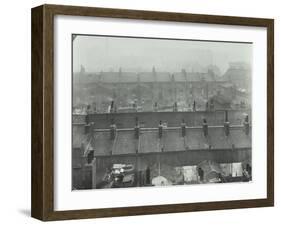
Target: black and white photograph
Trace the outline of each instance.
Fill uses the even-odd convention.
[[[140,37],[130,37],[76,34],[72,34],[72,185],[73,190],[165,186],[201,186],[205,184],[216,183],[218,187],[223,183],[251,183],[252,177],[252,161],[252,78],[253,42],[241,42]]]

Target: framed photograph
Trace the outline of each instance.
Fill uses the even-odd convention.
[[[253,18],[115,9],[52,5],[43,5],[32,9],[32,216],[45,221],[56,220],[106,217],[240,208],[274,206],[274,19]]]

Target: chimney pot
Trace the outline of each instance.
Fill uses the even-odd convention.
[[[196,109],[196,101],[194,99],[193,106],[193,110],[195,113]]]
[[[174,112],[177,112],[178,110],[178,106],[176,101],[174,104]]]
[[[185,137],[186,135],[186,123],[184,121],[181,123],[181,127],[182,137]]]
[[[163,127],[161,121],[160,121],[158,129],[159,133],[159,138],[162,138],[163,132]]]
[[[245,134],[248,135],[249,135],[249,129],[250,131],[249,127],[249,123],[248,122],[244,122],[244,126]]]
[[[249,135],[250,128],[249,127],[249,119],[248,115],[245,116],[244,125],[244,130],[246,135]]]
[[[114,111],[114,106],[115,108],[114,101],[111,101],[110,109],[110,113],[113,113]]]
[[[203,119],[203,132],[205,137],[208,136],[208,124],[206,119]]]
[[[226,122],[230,121],[228,119],[228,111],[226,109],[225,114],[225,122]]]
[[[224,124],[225,135],[228,136],[229,136],[230,132],[230,124],[227,120]]]
[[[158,110],[158,103],[156,101],[154,104],[154,111],[157,112]]]
[[[140,129],[139,125],[136,125],[135,128],[135,138],[138,139],[139,139],[140,133]]]
[[[110,136],[111,140],[114,140],[116,136],[116,125],[114,124],[113,123],[110,127]]]

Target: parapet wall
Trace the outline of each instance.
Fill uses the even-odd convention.
[[[105,129],[110,127],[113,120],[117,127],[118,128],[131,128],[135,127],[136,117],[141,127],[158,127],[159,121],[168,125],[166,126],[172,127],[179,126],[183,119],[188,126],[195,126],[202,125],[202,119],[205,117],[209,125],[223,125],[225,118],[225,111],[198,111],[194,112],[147,112],[125,113],[116,113],[94,114],[89,114],[88,117],[89,122],[95,122],[95,128],[101,129]],[[249,119],[251,120],[251,110],[228,110],[228,119],[231,125],[241,125],[245,117],[245,113],[249,115]],[[73,115],[73,123],[86,123],[86,115]]]

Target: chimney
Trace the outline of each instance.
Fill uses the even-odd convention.
[[[175,102],[174,105],[174,112],[177,112],[178,110],[177,102]]]
[[[250,128],[249,127],[249,118],[248,113],[245,117],[244,122],[244,130],[246,135],[249,135]]]
[[[139,139],[140,133],[140,128],[137,124],[137,126],[135,126],[135,138],[138,139]]]
[[[175,77],[173,73],[171,76],[171,81],[174,82],[175,82]]]
[[[209,136],[208,135],[208,126],[207,121],[204,117],[203,122],[203,132],[205,137]]]
[[[225,114],[225,122],[226,122],[230,121],[228,119],[228,111],[226,109]]]
[[[154,104],[154,112],[157,112],[158,110],[158,103],[156,101]]]
[[[230,132],[230,123],[228,122],[224,122],[224,128],[226,137],[227,136],[229,136]]]
[[[113,113],[114,111],[114,101],[112,99],[110,107],[110,113]]]
[[[115,124],[111,124],[110,127],[110,139],[113,140],[115,139],[116,135],[116,125]]]
[[[225,135],[228,136],[229,136],[230,132],[230,122],[228,120],[228,111],[225,111],[225,120],[224,125]]]
[[[183,137],[187,136],[186,135],[186,124],[184,120],[182,120],[181,127],[182,138]]]
[[[193,110],[195,113],[196,109],[196,101],[194,99],[193,106]]]
[[[135,131],[135,138],[138,139],[139,139],[140,133],[140,128],[138,123],[138,119],[136,116],[136,120]]]
[[[159,134],[159,138],[162,138],[163,132],[163,128],[161,120],[160,120],[158,128]]]
[[[156,70],[154,65],[152,69],[153,76],[156,76]]]

